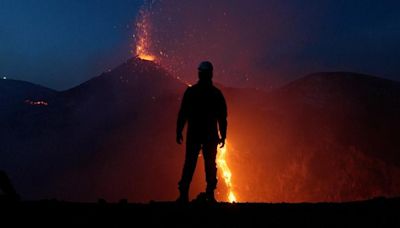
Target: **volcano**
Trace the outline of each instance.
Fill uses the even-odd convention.
[[[66,91],[56,91],[21,81],[0,80],[2,99],[0,137],[4,140],[0,147],[0,167],[8,172],[21,196],[27,199],[55,198],[74,201],[93,201],[101,197],[113,201],[125,198],[137,202],[145,202],[151,200],[170,200],[175,198],[184,156],[184,148],[175,144],[175,131],[176,117],[186,85],[174,77],[154,62],[132,58],[114,69]],[[343,72],[311,74],[270,92],[247,88],[231,88],[218,85],[225,95],[228,105],[228,140],[231,147],[228,159],[232,172],[232,181],[239,200],[260,202],[337,201],[349,201],[382,196],[400,196],[400,156],[398,152],[400,145],[396,138],[400,123],[396,117],[400,115],[400,83],[372,76]],[[204,187],[204,178],[200,162],[192,189],[192,196]],[[224,201],[225,190],[220,179],[217,198]],[[28,101],[45,101],[47,105],[37,105]]]

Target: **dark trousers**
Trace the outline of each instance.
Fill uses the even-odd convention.
[[[187,193],[195,170],[200,150],[202,150],[204,161],[206,177],[207,187],[206,191],[209,192],[214,191],[217,185],[217,171],[216,162],[217,148],[218,142],[198,143],[189,143],[189,141],[186,145],[186,150],[185,161],[184,165],[181,179],[179,183],[179,190],[184,193]]]

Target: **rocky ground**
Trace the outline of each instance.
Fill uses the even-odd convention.
[[[36,227],[75,227],[86,226],[93,227],[97,226],[112,227],[363,227],[367,226],[376,227],[399,227],[400,223],[399,211],[400,207],[400,198],[377,198],[373,200],[343,203],[303,203],[293,204],[281,203],[277,204],[261,203],[241,203],[231,204],[225,203],[209,204],[193,203],[186,205],[181,205],[170,202],[151,202],[147,204],[137,204],[129,203],[123,200],[119,203],[108,203],[102,200],[97,203],[80,203],[62,202],[54,200],[48,200],[31,202],[5,203],[0,204],[3,227],[17,227],[22,225]]]

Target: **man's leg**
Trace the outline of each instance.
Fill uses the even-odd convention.
[[[206,190],[206,194],[214,199],[214,190],[216,189],[217,183],[217,167],[216,163],[217,147],[218,143],[216,142],[212,142],[208,143],[203,144],[203,153],[205,166],[206,178],[207,186]]]
[[[185,161],[180,182],[179,181],[180,200],[187,201],[189,189],[196,166],[199,153],[200,149],[201,149],[201,145],[197,143],[187,143],[186,146],[186,150]]]

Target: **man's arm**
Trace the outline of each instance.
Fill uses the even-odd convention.
[[[225,144],[225,142],[227,131],[227,107],[225,99],[222,93],[220,93],[219,111],[218,116],[218,120],[219,130],[221,138],[220,143],[223,145],[219,146],[222,148]]]
[[[176,133],[176,140],[178,144],[181,144],[183,140],[183,137],[182,132],[184,128],[185,124],[187,120],[188,98],[188,89],[187,89],[184,94],[181,105],[178,115]]]

